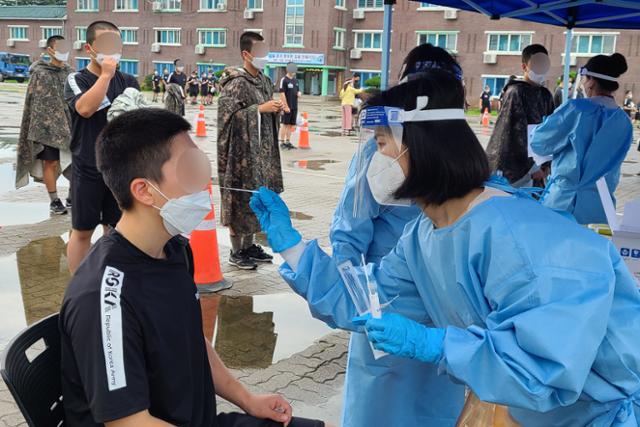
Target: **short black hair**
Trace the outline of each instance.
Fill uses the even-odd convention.
[[[462,79],[462,69],[457,61],[449,52],[442,48],[426,43],[418,46],[414,48],[408,53],[403,62],[405,66],[402,74],[400,80],[410,74],[414,74],[431,69],[442,69],[452,73]]]
[[[87,27],[86,34],[86,43],[92,45],[96,38],[96,32],[99,30],[109,30],[119,32],[119,28],[114,24],[108,21],[94,21]]]
[[[251,52],[254,43],[258,41],[264,41],[264,37],[255,32],[247,31],[242,34],[240,38],[240,52],[244,51]]]
[[[465,120],[443,120],[439,121],[415,122],[404,123],[403,142],[409,153],[409,172],[404,182],[393,195],[400,199],[415,199],[428,205],[440,205],[450,199],[463,197],[475,188],[480,188],[490,175],[490,168],[485,152],[473,131]],[[428,109],[463,109],[465,104],[465,93],[462,83],[451,73],[437,69],[426,70],[420,79],[413,80],[385,91],[367,101],[367,105],[391,106],[409,110],[416,109],[416,96],[429,96]]]
[[[543,53],[548,55],[548,51],[543,45],[539,44],[532,44],[525,47],[522,52],[522,63],[527,64],[533,55],[539,53]]]
[[[589,59],[585,66],[587,70],[616,78],[625,73],[628,69],[626,58],[621,54],[615,53],[611,55],[598,55]],[[596,82],[603,90],[611,92],[616,91],[619,87],[619,83],[595,77]]]
[[[131,209],[133,205],[133,199],[130,189],[131,182],[137,178],[145,178],[158,182],[163,181],[162,167],[171,157],[170,145],[174,137],[180,133],[190,131],[191,125],[183,117],[163,109],[155,108],[143,108],[126,112],[115,118],[105,127],[98,138],[96,146],[96,157],[98,170],[102,173],[104,181],[112,192],[121,209],[126,210]]]
[[[65,40],[65,38],[61,35],[53,35],[46,40],[46,47],[49,48],[53,48],[55,43],[59,40]]]

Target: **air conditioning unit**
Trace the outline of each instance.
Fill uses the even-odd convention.
[[[444,19],[449,20],[456,20],[457,18],[457,10],[454,9],[444,10]]]
[[[195,47],[195,54],[202,55],[206,54],[205,53],[205,46],[201,44],[197,44]]]
[[[577,64],[577,59],[579,59],[575,56],[570,56],[570,66],[576,66]]]
[[[222,1],[220,1],[217,6],[217,9],[221,11],[227,10],[226,9],[227,7],[226,2]]]
[[[244,19],[250,20],[254,19],[254,12],[253,10],[245,9],[244,12]]]
[[[73,45],[73,49],[76,50],[81,50],[84,44],[84,42],[80,40],[76,40],[78,41],[74,41]]]
[[[162,11],[162,3],[159,1],[153,1],[152,4],[152,10],[153,12],[157,12]]]
[[[351,49],[350,54],[350,58],[353,59],[361,59],[362,57],[362,51],[359,49]]]
[[[486,64],[496,64],[497,62],[497,54],[495,53],[484,53],[483,58],[483,62]]]
[[[47,40],[45,39],[41,39],[40,41],[39,39],[38,46],[41,48],[46,48],[47,46]]]
[[[7,39],[6,44],[6,46],[10,47],[14,47],[15,45],[15,40],[13,39]]]
[[[153,43],[151,46],[151,52],[158,53],[160,52],[161,48],[160,44],[158,43]]]
[[[362,9],[354,9],[353,12],[353,19],[357,20],[361,20],[365,19],[365,11]]]

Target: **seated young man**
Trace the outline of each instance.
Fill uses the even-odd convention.
[[[208,191],[202,191],[210,177],[210,166],[205,156],[188,136],[190,124],[179,116],[162,109],[141,109],[122,114],[107,125],[99,138],[96,150],[98,167],[124,213],[115,230],[97,242],[72,279],[63,301],[60,317],[62,340],[62,384],[67,426],[143,427],[147,426],[238,427],[298,426],[323,427],[324,422],[292,418],[290,405],[279,395],[254,395],[234,379],[203,334],[199,295],[192,277],[191,251],[181,233],[189,233],[202,221],[210,207]],[[215,393],[244,409],[245,413],[216,414]]]

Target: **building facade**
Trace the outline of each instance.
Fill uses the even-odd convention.
[[[156,70],[173,70],[173,60],[180,57],[188,70],[217,71],[228,65],[240,65],[239,38],[243,31],[252,30],[263,34],[271,52],[267,73],[275,82],[283,75],[286,63],[290,61],[299,64],[299,77],[305,94],[335,96],[345,78],[357,73],[363,82],[380,74],[382,35],[383,0],[68,0],[65,14],[55,19],[11,20],[10,10],[0,11],[0,43],[13,45],[9,49],[37,57],[42,50],[38,41],[58,30],[74,43],[70,63],[77,68],[85,67],[89,60],[83,46],[87,24],[100,19],[112,21],[121,28],[124,45],[121,69],[142,78]],[[463,67],[469,102],[479,95],[484,85],[489,85],[494,95],[498,95],[509,76],[522,74],[520,51],[529,43],[541,43],[548,48],[552,61],[547,87],[554,89],[564,61],[564,29],[512,19],[492,20],[479,14],[455,10],[407,0],[399,0],[394,8],[390,81],[396,81],[402,60],[411,49],[421,43],[431,43],[447,49],[457,57]],[[622,78],[620,95],[627,89],[633,90],[640,79],[640,34],[632,31],[598,31],[576,30],[570,62],[574,71],[595,54],[619,52],[627,57],[631,70]]]

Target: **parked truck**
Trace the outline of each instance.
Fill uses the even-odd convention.
[[[29,68],[31,63],[29,55],[4,52],[0,52],[0,82],[10,79],[21,83],[29,78]]]

